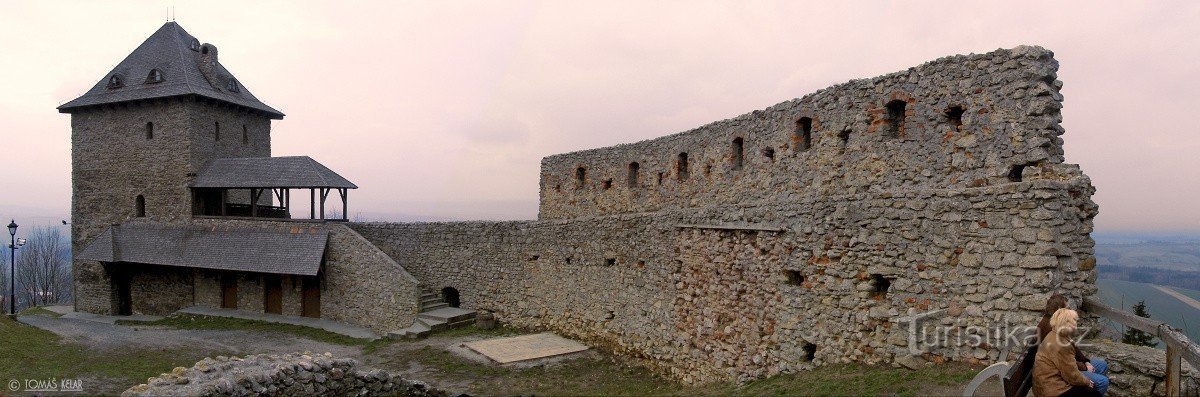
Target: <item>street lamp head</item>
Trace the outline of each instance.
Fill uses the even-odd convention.
[[[15,236],[18,227],[19,227],[15,222],[15,220],[11,220],[9,224],[7,226],[10,233],[10,236]]]

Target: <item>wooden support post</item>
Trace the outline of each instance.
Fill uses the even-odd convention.
[[[227,210],[226,210],[228,199],[228,189],[222,189],[220,192],[220,216],[227,216]]]
[[[343,188],[338,190],[340,194],[343,204],[343,220],[348,220],[349,218],[348,214],[347,195],[347,189]]]
[[[310,219],[316,219],[315,189],[310,188]]]
[[[326,219],[325,216],[325,205],[328,193],[328,189],[324,188],[321,188],[320,195],[320,219],[322,220]]]
[[[251,217],[257,217],[258,207],[258,192],[261,190],[252,188],[250,189],[251,207]]]
[[[1166,350],[1165,390],[1167,397],[1177,397],[1181,395],[1181,358],[1180,350],[1171,343],[1167,343]]]
[[[283,189],[284,195],[284,205],[286,213],[287,219],[291,219],[290,193],[290,189]]]

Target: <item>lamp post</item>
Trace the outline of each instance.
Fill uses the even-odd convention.
[[[14,220],[10,220],[10,224],[7,225],[10,235],[10,245],[9,243],[10,252],[10,317],[15,318],[16,314],[15,309],[15,251],[20,246],[25,245],[25,239],[21,239],[18,241],[15,237],[18,227]]]

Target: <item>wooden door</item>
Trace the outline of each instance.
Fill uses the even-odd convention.
[[[320,318],[320,296],[319,279],[315,276],[313,277],[304,277],[302,282],[303,286],[302,295],[302,317]]]
[[[264,311],[267,313],[282,314],[282,287],[281,278],[277,275],[266,275],[264,278]]]
[[[132,275],[126,271],[118,271],[113,278],[114,286],[116,290],[117,305],[117,315],[132,315],[131,281]]]
[[[222,300],[221,307],[228,309],[237,309],[237,274],[224,274],[221,278]]]

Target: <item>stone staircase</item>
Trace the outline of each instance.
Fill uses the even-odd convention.
[[[454,328],[465,327],[475,322],[476,311],[452,307],[444,301],[439,292],[422,287],[422,294],[420,298],[420,311],[412,325],[404,329],[387,333],[389,338],[417,338],[426,336],[434,332]]]

